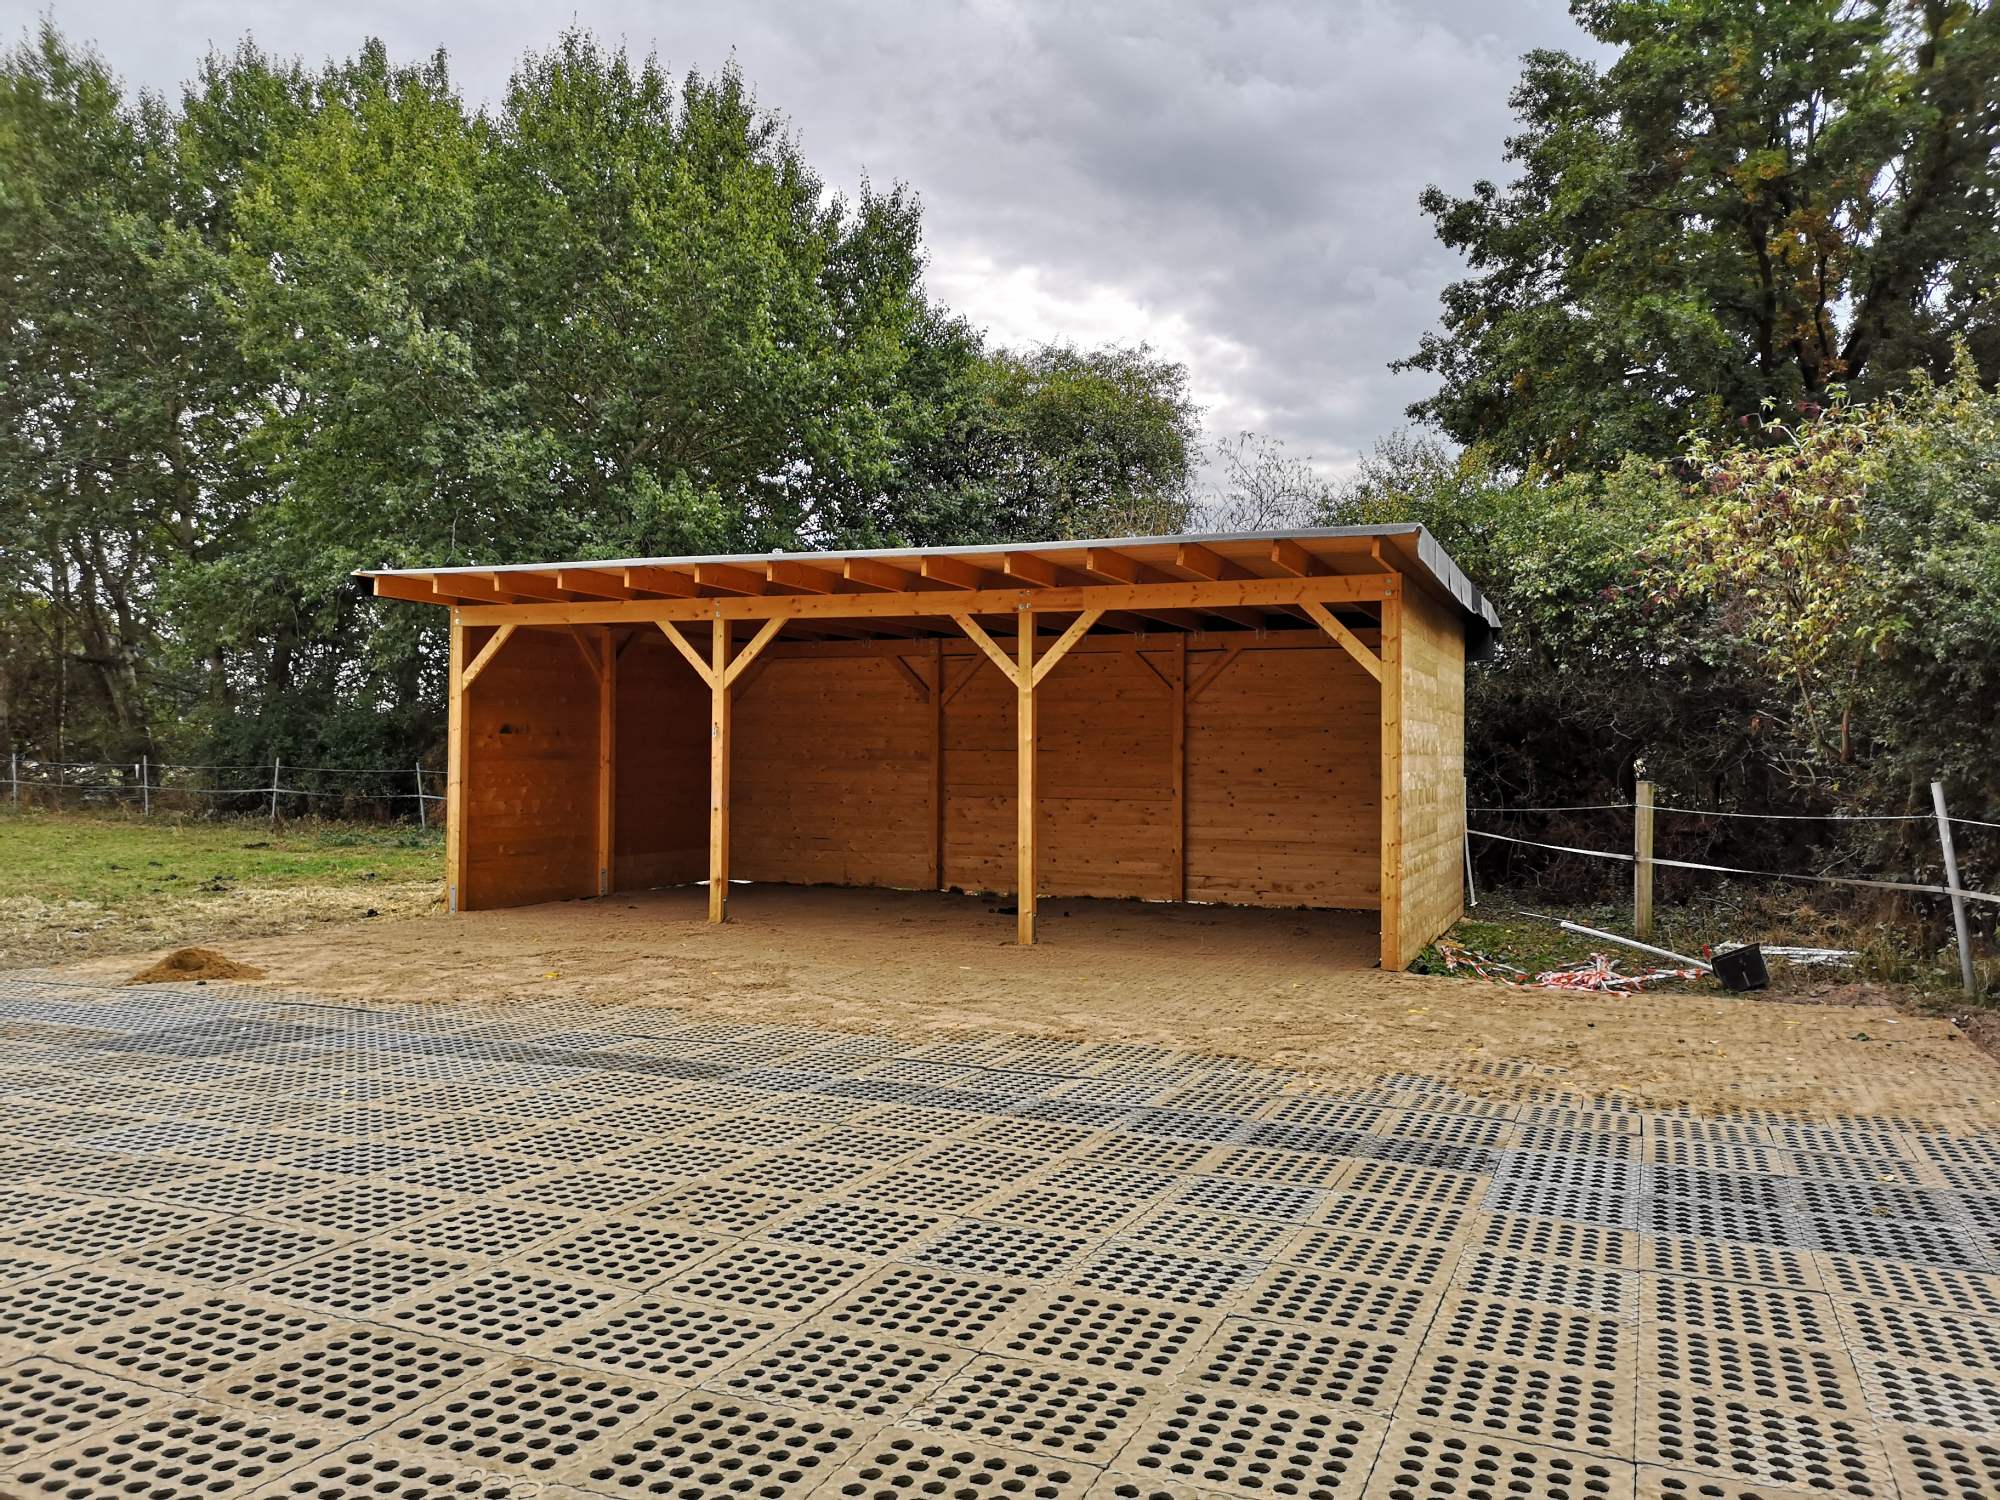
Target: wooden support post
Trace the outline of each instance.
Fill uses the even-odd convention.
[[[451,608],[448,703],[448,740],[446,790],[446,911],[456,914],[464,909],[467,844],[465,822],[467,769],[469,737],[463,681],[467,644],[462,607]]]
[[[1175,640],[1173,648],[1170,769],[1172,806],[1170,817],[1171,856],[1170,877],[1170,900],[1184,903],[1187,898],[1186,865],[1187,821],[1186,796],[1187,748],[1187,664],[1186,638],[1183,634]]]
[[[945,668],[942,637],[932,641],[929,703],[928,707],[931,791],[930,822],[930,864],[932,889],[945,889],[944,854],[945,810],[944,736]]]
[[[1942,781],[1932,781],[1931,789],[1941,845],[1946,884],[1951,897],[1963,990],[1969,996],[1977,996],[1978,990],[1973,961],[1965,896],[1960,884],[1953,837]]]
[[[597,895],[610,895],[615,851],[616,703],[617,654],[611,630],[599,631],[599,662],[598,763],[596,841],[598,869]]]
[[[1036,812],[1036,713],[1035,624],[1033,611],[1021,608],[1017,640],[1017,941],[1021,946],[1033,945],[1036,939],[1035,927],[1037,883],[1035,852]]]
[[[1401,945],[1401,906],[1403,872],[1402,829],[1400,798],[1402,759],[1402,603],[1394,594],[1382,600],[1379,691],[1380,829],[1380,967],[1387,972],[1403,968]]]
[[[729,838],[731,687],[729,679],[729,622],[718,614],[712,621],[711,664],[708,676],[711,689],[710,826],[708,919],[712,924],[726,921],[727,906]]]
[[[1651,782],[1643,778],[1644,767],[1641,763],[1634,791],[1634,933],[1640,939],[1650,939],[1653,932],[1653,898],[1654,788]]]

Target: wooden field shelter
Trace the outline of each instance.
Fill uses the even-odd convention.
[[[367,572],[377,595],[450,609],[447,899],[454,912],[707,881],[709,920],[725,920],[730,880],[1013,893],[1019,942],[1034,942],[1038,895],[1379,911],[1381,965],[1399,969],[1462,914],[1464,672],[1499,627],[1491,606],[1420,525],[1242,535],[1139,538],[1029,545],[645,559]]]

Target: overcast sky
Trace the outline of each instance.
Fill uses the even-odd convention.
[[[495,100],[522,51],[547,45],[567,19],[661,57],[672,71],[713,70],[734,56],[763,104],[787,115],[814,167],[834,186],[905,180],[923,196],[933,292],[1005,343],[1143,341],[1188,365],[1210,435],[1265,431],[1331,472],[1403,422],[1402,407],[1428,390],[1425,378],[1386,370],[1435,321],[1438,290],[1458,269],[1415,206],[1426,181],[1457,190],[1500,171],[1509,91],[1527,48],[1583,45],[1560,0],[1154,0],[1150,3],[915,0],[896,5],[845,0],[710,0],[552,5],[316,0],[56,0],[51,13],[72,39],[90,40],[132,84],[174,92],[204,51],[251,34],[265,49],[320,62],[378,34],[400,60],[444,49],[470,102]],[[16,38],[46,7],[0,0],[7,31]]]

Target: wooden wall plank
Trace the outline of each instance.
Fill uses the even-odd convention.
[[[520,629],[464,693],[461,711],[464,771],[460,827],[462,877],[459,909],[474,910],[596,894],[599,699],[595,680],[579,670],[574,645],[564,630]]]
[[[1401,676],[1402,738],[1400,802],[1402,886],[1397,928],[1397,968],[1408,964],[1424,945],[1451,927],[1463,914],[1463,833],[1465,821],[1464,699],[1465,661],[1463,630],[1453,610],[1412,589],[1402,604]]]
[[[1370,909],[1381,901],[1377,845],[1379,790],[1376,684],[1330,640],[1322,650],[1246,651],[1187,704],[1187,898],[1240,904]],[[1209,670],[1210,661],[1197,657],[1188,670],[1197,679]]]
[[[705,877],[707,857],[708,747],[709,690],[668,642],[649,628],[622,651],[617,663],[616,770],[613,890],[691,883]]]
[[[749,880],[928,888],[935,884],[932,733],[935,715],[890,661],[875,657],[795,658],[772,658],[735,707],[732,855],[734,873]]]

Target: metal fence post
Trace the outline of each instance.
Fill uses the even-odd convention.
[[[1653,930],[1653,899],[1654,787],[1650,780],[1640,779],[1634,783],[1634,931],[1639,938],[1650,938]]]
[[[1965,897],[1960,884],[1950,820],[1947,811],[1944,788],[1941,781],[1933,780],[1931,789],[1941,845],[1947,888],[1951,897],[1962,984],[1965,993],[1970,997],[1977,994]]]
[[[419,815],[420,829],[427,829],[427,815],[423,769],[419,762],[415,767],[415,773],[417,800],[417,808]]]
[[[1461,806],[1465,814],[1462,818],[1462,840],[1465,874],[1465,887],[1468,908],[1476,909],[1478,902],[1474,881],[1473,854],[1470,842],[1469,815],[1469,778],[1462,778],[1462,793]]]
[[[274,766],[270,805],[270,824],[274,829],[278,811],[278,802],[280,782],[281,763],[278,758],[274,757]]]

